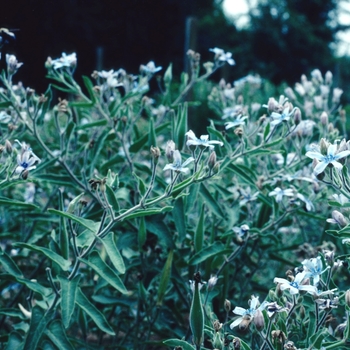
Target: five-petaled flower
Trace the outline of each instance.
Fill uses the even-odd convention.
[[[235,314],[240,316],[242,317],[237,318],[230,326],[231,330],[232,329],[237,326],[243,321],[245,316],[250,316],[251,321],[253,319],[258,310],[262,311],[265,307],[267,303],[268,302],[264,302],[264,303],[260,305],[259,301],[259,297],[255,297],[254,294],[251,299],[248,303],[249,303],[249,309],[245,309],[241,307],[235,307],[233,311]]]
[[[247,120],[247,116],[238,115],[234,121],[232,122],[226,122],[225,125],[225,129],[227,130],[234,127],[242,125],[244,125],[245,121],[246,118]]]
[[[304,267],[304,271],[306,271],[305,278],[312,277],[313,279],[313,285],[317,286],[319,282],[320,278],[319,276],[328,269],[330,268],[329,266],[323,270],[323,266],[321,258],[318,256],[317,258],[307,259],[302,262],[302,264]]]
[[[23,142],[24,143],[20,143],[17,139],[16,141],[21,145],[21,154],[17,154],[17,164],[18,164],[15,170],[16,175],[17,174],[21,174],[25,171],[29,171],[36,168],[35,162],[36,163],[40,163],[41,160],[35,155],[30,147]]]
[[[305,155],[310,158],[315,159],[320,162],[315,166],[314,170],[314,174],[317,175],[321,174],[326,168],[327,166],[332,165],[337,169],[340,170],[344,167],[343,166],[338,160],[348,156],[349,154],[350,156],[350,151],[348,150],[342,151],[338,153],[337,152],[337,145],[335,144],[329,144],[327,150],[327,155],[322,154],[320,151],[308,151]]]
[[[288,106],[281,112],[283,113],[272,112],[270,116],[273,120],[271,121],[271,125],[275,126],[280,124],[283,122],[287,122],[296,110],[298,108],[294,107],[290,113],[289,110],[289,106]]]
[[[219,61],[226,62],[231,65],[235,65],[235,62],[233,58],[232,57],[232,53],[228,52],[224,53],[226,52],[222,49],[215,47],[216,48],[210,49],[210,51],[215,53],[215,59]]]
[[[189,157],[183,164],[182,162],[181,155],[179,151],[180,150],[174,150],[173,153],[173,162],[172,164],[168,164],[164,167],[163,171],[168,170],[170,170],[174,171],[178,173],[182,172],[184,173],[188,173],[190,169],[186,168],[187,165],[194,161],[194,159],[193,157]]]
[[[276,202],[278,203],[282,201],[283,197],[283,196],[287,196],[292,197],[294,194],[292,189],[288,189],[282,190],[281,188],[277,187],[276,186],[275,190],[271,191],[269,194],[269,196],[275,196],[276,198]]]
[[[305,291],[309,293],[313,294],[317,293],[317,288],[314,286],[310,285],[302,284],[302,282],[306,277],[307,271],[303,271],[303,272],[298,273],[295,277],[293,281],[289,281],[286,279],[282,278],[278,278],[278,277],[274,278],[274,283],[278,283],[280,284],[280,288],[283,292],[285,289],[289,290],[290,294],[294,295],[299,293],[299,291]]]
[[[69,55],[66,55],[66,53],[62,53],[62,57],[59,58],[51,61],[52,67],[57,70],[58,69],[66,67],[71,68],[75,68],[77,64],[77,60],[76,53],[73,53]]]
[[[212,149],[215,147],[212,145],[217,144],[223,147],[223,142],[214,140],[210,140],[209,142],[209,136],[207,135],[201,135],[198,139],[192,130],[190,130],[185,134],[188,138],[186,144],[188,147],[193,146],[198,146],[202,148],[207,148],[208,146],[211,150]]]
[[[145,73],[148,74],[153,74],[161,70],[162,68],[161,66],[157,67],[156,66],[154,62],[155,61],[151,61],[146,64],[148,65],[141,65],[140,67],[140,71]]]

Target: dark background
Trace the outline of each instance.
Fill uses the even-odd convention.
[[[284,81],[291,83],[298,81],[302,73],[308,73],[315,68],[319,68],[324,74],[326,70],[338,71],[341,65],[334,58],[329,45],[340,26],[327,27],[328,13],[336,8],[336,0],[272,0],[267,4],[259,6],[259,13],[251,16],[252,28],[238,31],[233,24],[228,23],[216,2],[212,0],[126,0],[18,0],[6,2],[0,13],[0,27],[16,29],[16,43],[3,49],[9,53],[14,53],[19,61],[24,63],[16,77],[27,85],[41,92],[47,87],[44,64],[48,56],[59,58],[62,52],[71,53],[76,51],[78,58],[77,76],[91,74],[94,69],[102,69],[106,70],[124,68],[130,73],[137,74],[140,64],[145,64],[151,60],[165,69],[172,61],[176,76],[184,69],[186,45],[186,21],[191,17],[197,19],[191,48],[201,53],[204,61],[214,56],[207,50],[216,46],[232,52],[236,63],[235,67],[224,72],[228,80],[237,79],[249,73],[256,73],[278,84]],[[103,53],[98,61],[98,51]]]

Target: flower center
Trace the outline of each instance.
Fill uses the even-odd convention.
[[[28,163],[24,162],[20,165],[24,168],[27,168],[28,167]]]

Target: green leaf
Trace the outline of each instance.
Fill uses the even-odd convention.
[[[23,275],[19,268],[8,254],[4,252],[0,252],[0,262],[5,271],[12,275],[19,277],[23,277]]]
[[[155,134],[154,122],[153,117],[150,117],[149,123],[148,138],[148,146],[150,150],[151,146],[156,147],[157,145],[156,132]]]
[[[106,333],[111,335],[115,335],[115,333],[111,327],[108,323],[105,317],[87,298],[83,293],[80,288],[78,288],[76,298],[76,302],[83,311],[88,314],[98,327],[100,329]]]
[[[134,173],[131,175],[133,175],[137,182],[137,187],[141,197],[143,197],[145,195],[146,191],[146,186],[143,180]]]
[[[216,242],[211,245],[202,249],[202,250],[197,253],[189,260],[189,264],[192,265],[196,265],[204,261],[210,257],[213,257],[219,255],[228,254],[232,253],[232,249],[225,249],[225,246],[220,242]]]
[[[138,233],[138,242],[139,250],[141,251],[146,241],[147,237],[147,235],[146,222],[144,217],[141,217],[139,222]]]
[[[185,142],[186,135],[185,135],[188,130],[187,122],[188,112],[188,105],[189,104],[185,103],[181,106],[179,106],[178,111],[175,129],[175,142],[179,150],[182,150],[184,146]]]
[[[54,319],[49,325],[45,331],[45,335],[56,345],[58,349],[70,350],[74,350],[75,349],[69,341],[66,334],[61,322],[62,321],[58,319]]]
[[[48,212],[51,213],[70,219],[75,222],[81,225],[90,231],[96,233],[100,225],[100,222],[96,222],[76,216],[70,213],[50,208],[49,210],[48,208]]]
[[[239,165],[231,164],[227,166],[227,169],[231,171],[237,175],[238,177],[247,182],[247,183],[253,185],[255,189],[256,187],[256,174],[249,168],[245,166],[241,165]]]
[[[124,294],[129,294],[122,281],[118,275],[103,261],[101,257],[97,251],[92,251],[89,256],[89,260],[79,259],[90,267],[113,287],[119,291]]]
[[[58,275],[58,278],[60,282],[61,288],[61,304],[62,320],[65,328],[68,328],[72,316],[74,311],[76,295],[77,288],[79,284],[80,279],[81,275],[76,275],[72,280],[68,280],[66,277]]]
[[[210,210],[215,214],[221,218],[225,218],[225,214],[222,210],[218,204],[218,203],[211,194],[207,188],[204,184],[201,184],[199,194],[200,194]]]
[[[271,129],[270,123],[267,123],[265,127],[263,137],[263,138],[265,142],[270,132],[270,127]]]
[[[173,348],[180,347],[184,350],[195,350],[195,348],[187,342],[183,340],[175,339],[169,339],[164,341],[163,340],[163,345],[164,344],[169,347]]]
[[[16,331],[14,331],[10,333],[6,346],[5,350],[19,350],[23,349],[23,341],[22,337],[20,333]]]
[[[19,318],[23,320],[27,319],[26,318],[20,310],[16,308],[2,308],[4,309],[0,309],[0,315],[4,315],[10,317],[15,317]]]
[[[4,198],[0,198],[0,205],[10,206],[14,206],[26,209],[39,209],[39,207],[33,204],[19,201]]]
[[[106,236],[102,239],[100,239],[113,265],[116,269],[116,270],[122,274],[124,274],[126,269],[125,270],[125,265],[122,257],[114,241],[113,236],[114,238],[114,234],[113,232],[109,232],[107,236]]]
[[[82,124],[78,126],[77,127],[78,130],[84,130],[97,127],[103,127],[107,125],[108,124],[107,120],[103,119],[99,120],[84,124]]]
[[[12,245],[20,248],[25,248],[31,250],[42,253],[43,254],[61,267],[63,271],[68,271],[71,265],[70,261],[63,258],[63,257],[49,249],[32,244],[20,243],[16,243]]]
[[[108,184],[105,185],[106,189],[106,195],[109,205],[111,205],[111,206],[114,211],[114,212],[119,213],[120,207],[114,191],[113,190]]]
[[[51,288],[46,288],[42,286],[37,282],[35,282],[16,276],[8,274],[0,274],[0,280],[6,280],[15,281],[21,284],[23,284],[28,288],[37,293],[43,295],[41,296],[48,297],[52,292]]]
[[[54,310],[49,311],[45,313],[43,311],[39,306],[35,306],[32,310],[32,314],[29,331],[26,337],[24,347],[25,350],[37,350],[42,336],[46,329],[48,323],[51,319],[53,315]]]
[[[171,250],[168,254],[168,256],[165,264],[163,268],[158,289],[157,300],[157,305],[158,307],[162,305],[170,279],[172,262],[173,258],[173,250]]]
[[[203,204],[202,206],[200,215],[195,233],[194,239],[194,243],[195,251],[198,252],[201,250],[202,250],[204,238],[204,221],[205,205]]]
[[[82,77],[84,84],[87,89],[89,93],[89,96],[91,100],[91,104],[95,104],[97,99],[96,98],[96,93],[95,93],[93,84],[89,78],[89,77],[83,75]]]
[[[122,220],[128,220],[134,218],[147,216],[159,214],[170,211],[174,208],[171,206],[166,206],[162,208],[153,208],[140,210],[136,210],[136,211],[124,217]]]
[[[69,236],[66,225],[66,222],[63,217],[60,217],[59,237],[59,241],[60,249],[62,256],[65,260],[69,259]],[[64,203],[62,190],[58,190],[59,200],[59,207],[61,211],[64,210]]]
[[[184,206],[184,202],[182,196],[175,201],[175,204],[172,212],[176,229],[177,230],[179,234],[179,238],[181,242],[185,239],[186,233],[186,219]]]
[[[132,153],[136,153],[140,151],[147,143],[149,139],[148,138],[148,134],[146,134],[137,140],[130,146],[129,151]],[[161,135],[162,131],[169,127],[170,123],[165,123],[155,128],[155,134],[159,135],[160,133]]]

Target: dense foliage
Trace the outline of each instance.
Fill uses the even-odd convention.
[[[333,86],[332,73],[316,70],[279,96],[272,96],[273,87],[257,76],[246,76],[231,85],[222,80],[217,85],[207,81],[208,77],[224,65],[234,65],[231,54],[214,47],[212,61],[201,64],[199,53],[188,51],[191,74],[182,74],[180,82],[173,78],[171,64],[162,75],[154,62],[142,65],[138,76],[119,70],[93,72],[91,77],[83,77],[84,87],[73,78],[78,56],[74,53],[46,61],[47,76],[52,83],[42,95],[16,81],[15,74],[21,65],[14,56],[6,55],[7,70],[2,72],[0,96],[1,144],[1,233],[0,274],[1,294],[1,345],[7,349],[151,349],[172,347],[187,349],[339,349],[348,347],[350,298],[348,261],[350,236],[349,213],[350,183],[346,162],[350,147],[346,139],[346,114],[339,104],[342,90]],[[207,127],[207,134],[197,137],[195,131],[188,128],[191,112],[201,102],[204,122],[212,115]],[[161,93],[152,96],[149,91],[150,79],[157,80]]]

